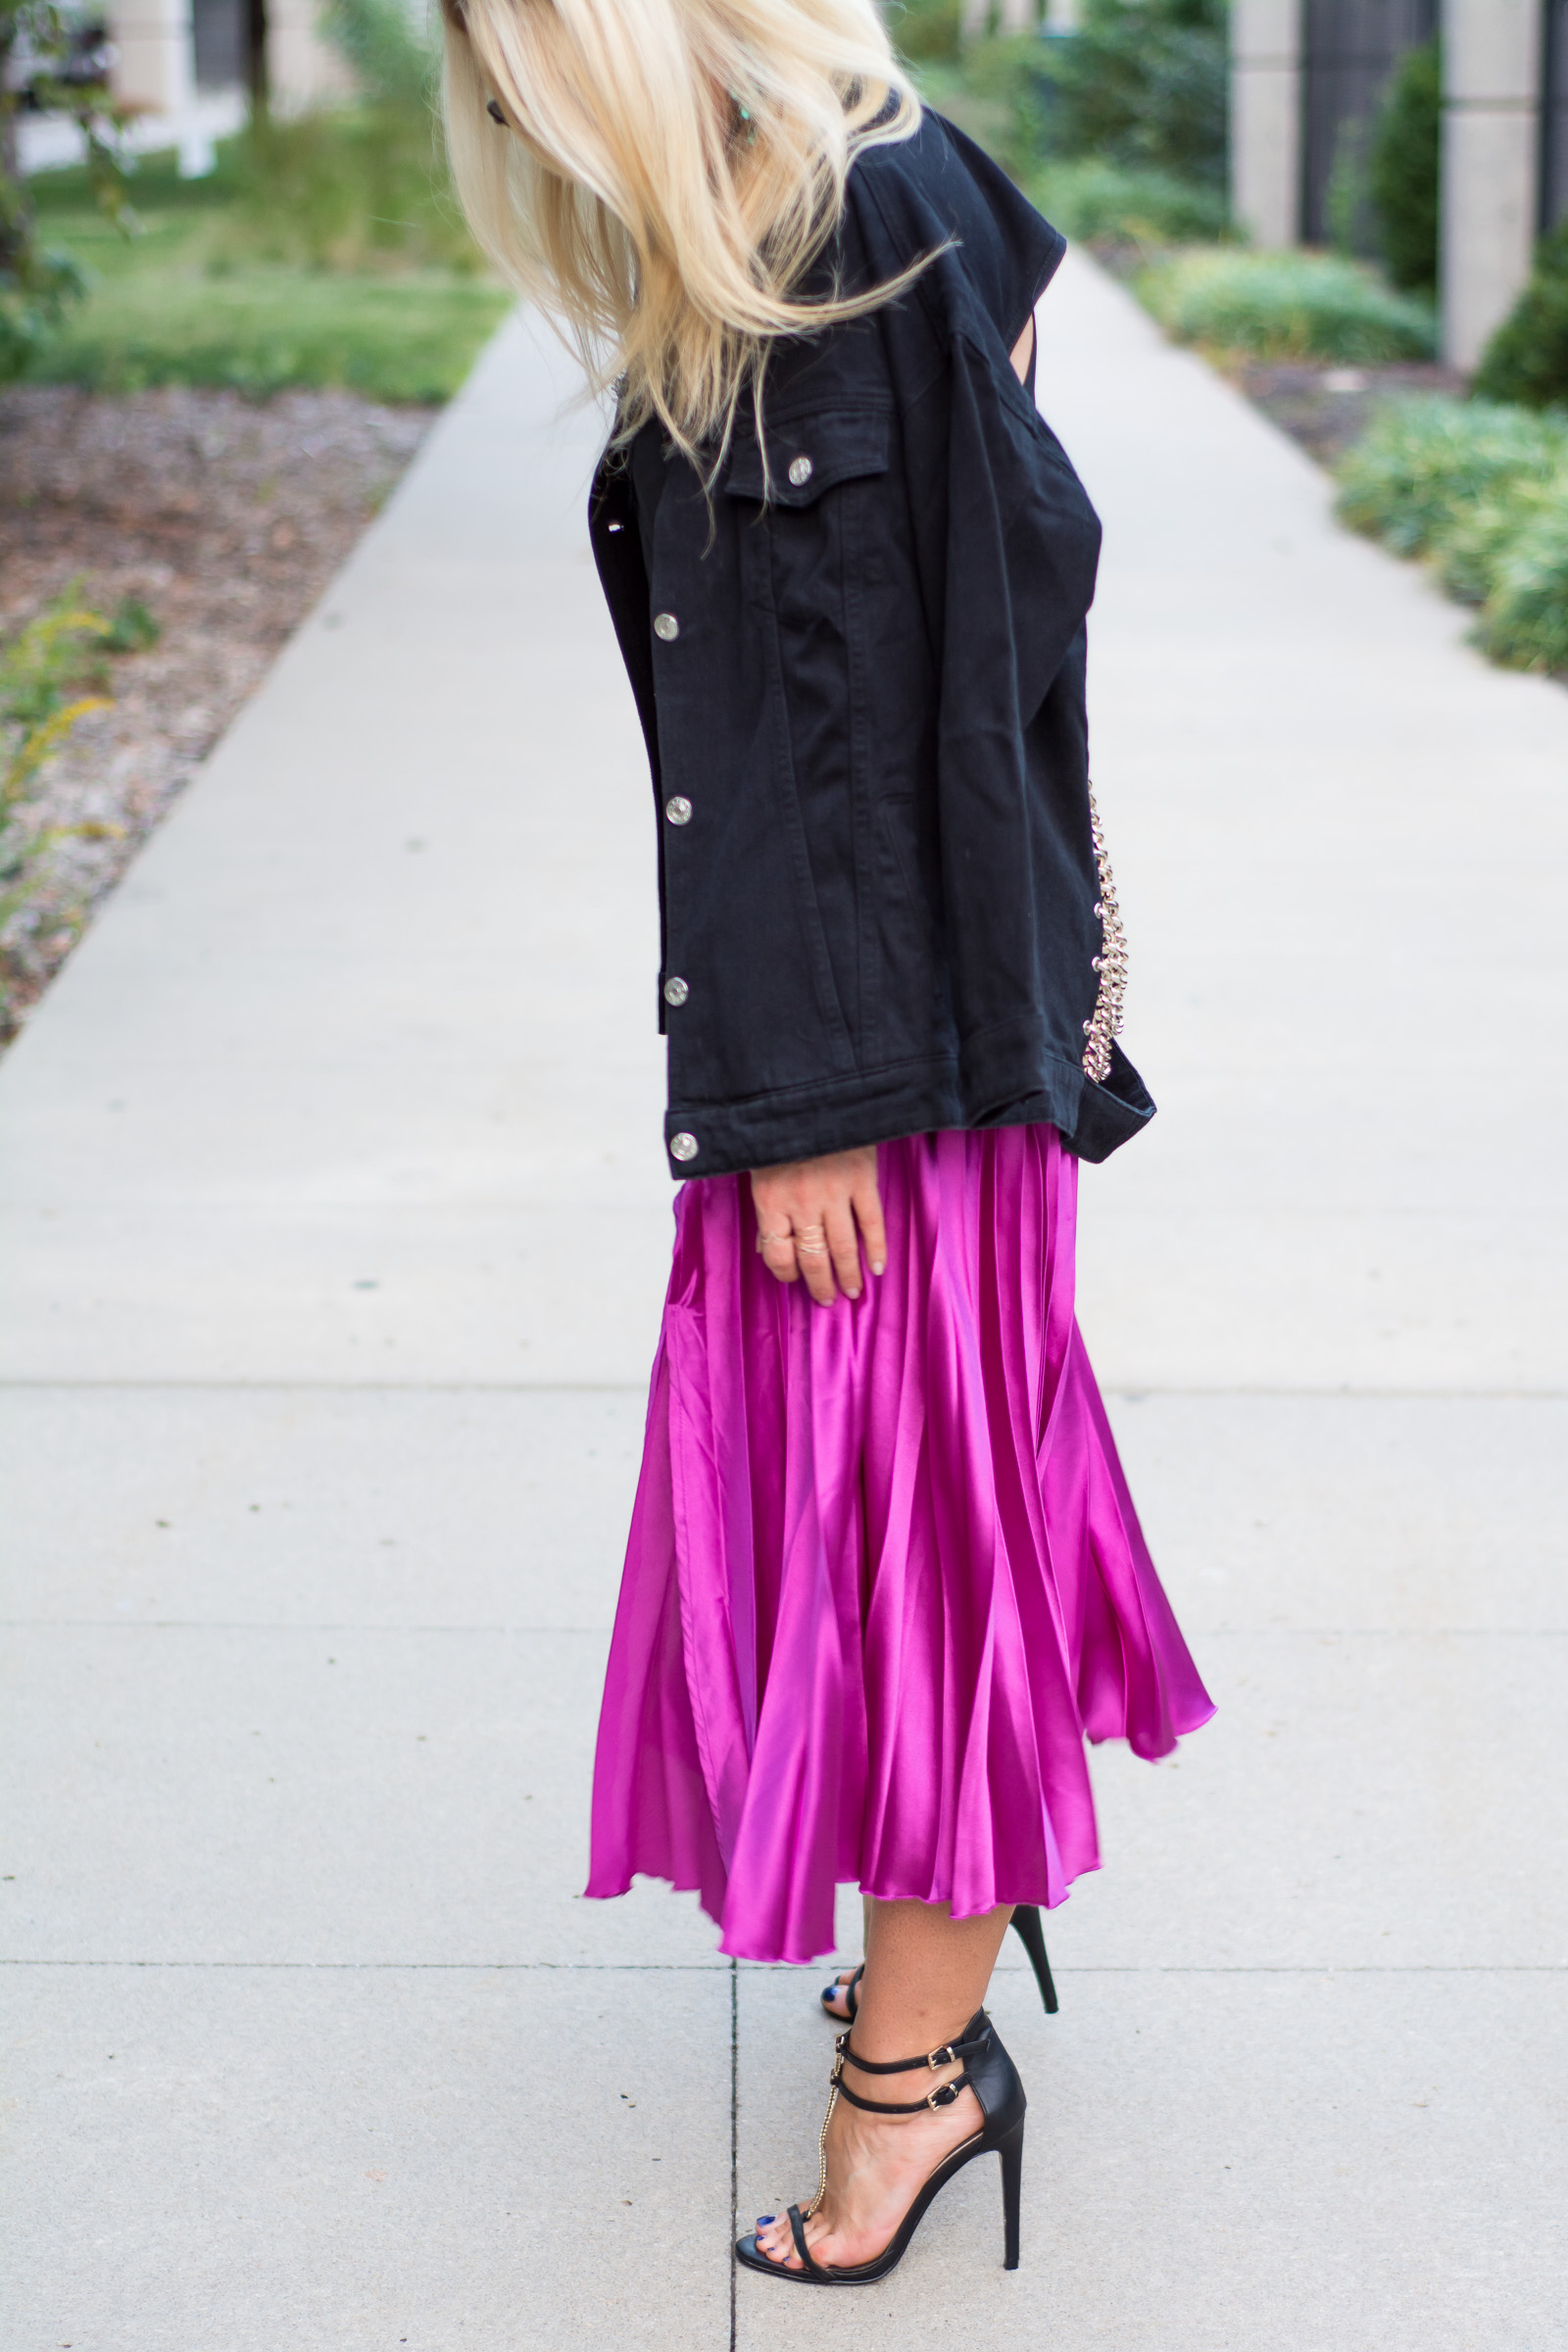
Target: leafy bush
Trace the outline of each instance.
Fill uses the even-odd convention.
[[[1224,235],[1227,211],[1222,193],[1209,187],[1160,172],[1131,170],[1098,160],[1048,162],[1030,176],[1026,189],[1032,200],[1066,236],[1085,242],[1097,240],[1151,247],[1187,241],[1211,242]]]
[[[361,89],[377,102],[428,116],[438,77],[435,54],[402,0],[326,0],[320,14],[320,28],[351,69]]]
[[[1535,513],[1497,557],[1491,591],[1476,630],[1476,642],[1493,657],[1510,666],[1568,674],[1568,476],[1566,472],[1537,505]]]
[[[0,0],[0,383],[22,374],[64,316],[87,294],[86,279],[71,257],[39,240],[31,193],[16,169],[16,119],[26,102],[72,117],[85,139],[87,161],[85,178],[101,211],[120,225],[124,212],[117,139],[121,119],[98,80],[75,74],[83,29],[77,13],[56,0]]]
[[[1375,127],[1369,165],[1369,190],[1378,220],[1382,251],[1392,282],[1405,290],[1436,293],[1439,256],[1442,81],[1440,44],[1435,38],[1406,51]]]
[[[1537,408],[1568,401],[1568,220],[1566,217],[1538,244],[1533,274],[1512,313],[1493,336],[1474,380],[1473,391],[1487,400],[1514,402]]]
[[[1514,666],[1568,674],[1568,417],[1555,418],[1522,408],[1431,397],[1389,405],[1341,466],[1340,513],[1348,521],[1379,537],[1397,554],[1429,556],[1449,594],[1481,610],[1473,639],[1494,659]]]
[[[936,62],[955,63],[959,58],[961,29],[958,0],[906,0],[888,9],[889,30],[899,52],[907,60],[918,63]]]
[[[1430,311],[1412,298],[1390,291],[1371,270],[1345,258],[1304,252],[1253,253],[1221,247],[1191,249],[1142,272],[1138,292],[1176,339],[1276,359],[1316,359],[1368,363],[1428,357],[1433,349],[1434,327]]]
[[[1477,499],[1462,501],[1435,529],[1429,542],[1440,579],[1449,595],[1468,606],[1485,606],[1497,585],[1500,564],[1534,515],[1552,495],[1553,480],[1512,475]]]
[[[477,270],[480,261],[450,191],[434,105],[436,58],[401,0],[324,0],[320,27],[351,68],[361,94],[356,102],[292,117],[263,117],[234,144],[230,166],[234,202],[218,258],[252,259],[348,270],[401,266]]]
[[[471,274],[482,266],[455,201],[447,191],[434,120],[425,104],[404,107],[384,100],[263,121],[236,142],[227,168],[233,200],[210,257],[217,269],[255,260],[343,270],[438,266]]]
[[[1389,403],[1341,465],[1339,514],[1353,526],[1383,539],[1396,554],[1424,554],[1451,526],[1454,516],[1510,494],[1517,485],[1548,482],[1568,462],[1568,425],[1514,408],[1429,396]]]
[[[1031,44],[1038,110],[1037,151],[1053,158],[1091,158],[1125,169],[1169,174],[1221,190],[1225,179],[1228,72],[1225,0],[1084,0],[1079,29]]]

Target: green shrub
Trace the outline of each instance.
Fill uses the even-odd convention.
[[[376,102],[428,116],[439,76],[435,52],[401,0],[326,0],[320,15],[320,28],[353,71],[358,87]]]
[[[1225,182],[1228,70],[1225,0],[1084,0],[1079,29],[1031,43],[1031,74],[1038,113],[1037,151],[1050,157],[1092,158],[1127,169],[1166,173],[1221,189]]]
[[[957,0],[906,0],[887,9],[889,30],[899,52],[906,58],[916,63],[940,62],[956,63],[960,53],[960,15]]]
[[[1379,537],[1397,554],[1426,553],[1451,526],[1455,516],[1511,494],[1517,486],[1548,482],[1568,462],[1568,424],[1514,408],[1430,396],[1388,403],[1340,466],[1339,514],[1354,527]]]
[[[1029,197],[1065,235],[1084,242],[1098,240],[1152,246],[1191,241],[1211,242],[1224,235],[1227,206],[1220,191],[1156,171],[1137,171],[1091,159],[1047,162],[1028,177]]]
[[[234,200],[212,249],[214,263],[234,265],[253,260],[344,270],[439,266],[472,273],[481,264],[455,201],[447,190],[435,122],[427,107],[374,101],[356,106],[314,111],[292,119],[268,118],[236,142],[229,168]]]
[[[1488,345],[1472,386],[1476,394],[1492,401],[1514,402],[1537,408],[1568,402],[1568,220],[1565,217],[1537,246],[1533,274],[1514,309]]]
[[[1178,340],[1279,359],[1316,359],[1370,363],[1430,356],[1434,333],[1431,311],[1411,298],[1389,290],[1371,270],[1343,257],[1302,252],[1252,253],[1223,247],[1198,248],[1172,257],[1142,273],[1138,290],[1150,309]]]
[[[1497,585],[1500,564],[1530,520],[1552,495],[1556,478],[1544,482],[1532,477],[1513,477],[1477,499],[1461,503],[1433,534],[1431,548],[1439,577],[1447,593],[1460,603],[1477,607],[1485,605]]]
[[[1510,666],[1568,674],[1568,474],[1564,474],[1497,559],[1492,588],[1476,631],[1476,642],[1496,660]]]
[[[1394,284],[1407,290],[1435,293],[1438,273],[1442,91],[1441,49],[1436,38],[1406,51],[1375,127],[1368,173],[1369,191],[1378,220],[1382,253]]]

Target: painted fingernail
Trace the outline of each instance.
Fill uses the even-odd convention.
[[[858,1300],[861,1294],[858,1288],[847,1289],[845,1296],[852,1300]]]
[[[886,1260],[874,1259],[870,1261],[870,1269],[873,1275],[880,1277],[886,1270]]]

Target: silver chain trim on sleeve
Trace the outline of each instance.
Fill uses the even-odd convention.
[[[1121,1033],[1128,965],[1127,948],[1112,874],[1097,805],[1091,787],[1089,797],[1092,845],[1098,868],[1100,897],[1093,911],[1102,921],[1102,952],[1092,959],[1100,979],[1094,1016],[1083,1024],[1087,1041],[1082,1059],[1084,1073],[1093,1083],[1102,1084],[1111,1070],[1111,1040]]]

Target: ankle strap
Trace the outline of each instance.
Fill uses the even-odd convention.
[[[971,2085],[972,2078],[966,2069],[957,2076],[938,2084],[922,2098],[911,2102],[886,2102],[867,2099],[853,2089],[836,2070],[832,2080],[832,2087],[837,2094],[861,2111],[885,2115],[911,2115],[928,2110],[937,2110],[952,2105],[963,2089]]]
[[[972,2039],[958,2038],[921,2055],[904,2061],[888,2062],[866,2061],[854,2052],[852,2044],[853,2029],[836,2037],[835,2078],[844,2064],[853,2065],[858,2071],[872,2075],[892,2075],[961,2062],[984,2049],[990,2041],[992,2030],[988,2021],[984,2031]]]
[[[921,2056],[900,2062],[869,2062],[856,2056],[851,2045],[850,2032],[836,2037],[836,2055],[831,2081],[834,2091],[862,2112],[891,2115],[912,2115],[928,2109],[937,2110],[952,2105],[973,2081],[965,2061],[988,2046],[992,2035],[989,2021],[983,2033],[976,2037],[956,2039]],[[920,2098],[910,2102],[887,2102],[868,2099],[850,2086],[843,2077],[846,2064],[870,2075],[889,2075],[941,2067],[948,2064],[961,2064],[959,2075],[936,2085]]]

